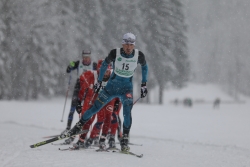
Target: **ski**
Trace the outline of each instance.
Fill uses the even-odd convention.
[[[98,152],[110,152],[110,151],[114,153],[117,153],[130,155],[140,158],[144,157],[143,156],[143,154],[136,154],[132,152],[124,152],[117,148],[108,148],[106,149],[99,149],[95,151]]]
[[[42,138],[52,138],[60,136],[61,135],[52,135],[50,136],[46,136]]]
[[[73,147],[69,147],[67,148],[59,148],[60,151],[68,151],[66,150],[73,151],[77,151],[81,150],[94,149],[92,148],[80,148],[80,149]]]
[[[100,148],[94,151],[99,152],[108,152],[110,151],[106,149],[102,149]]]
[[[140,158],[144,157],[143,156],[143,154],[136,154],[132,152],[124,152],[118,149],[118,151],[113,151],[113,153],[118,153],[130,155]]]
[[[110,147],[105,150],[112,151],[119,151],[119,149],[118,148]]]
[[[59,136],[46,140],[29,146],[32,148],[34,148],[44,145],[57,141],[63,139],[75,136],[88,132],[88,130],[83,130],[75,134],[70,136],[71,135],[65,135],[63,134]]]
[[[66,148],[62,149],[64,148],[59,148],[60,151],[65,151],[70,150],[68,151],[81,150],[85,150],[86,148],[77,149],[74,147],[69,147],[67,148]]]
[[[127,144],[129,145],[142,146],[144,145],[142,144],[130,143]]]
[[[141,146],[143,146],[143,144],[130,143],[128,143],[128,145]],[[116,142],[116,144],[120,144],[120,142]]]
[[[58,150],[62,151],[66,151],[71,149],[71,147],[67,147],[69,148],[58,148]]]
[[[118,148],[110,147],[103,149],[100,148],[95,151],[99,152],[103,152],[116,151],[120,151]]]
[[[62,143],[51,143],[51,145],[56,145],[54,146],[63,145],[73,145],[71,144],[72,143],[68,144],[64,142]]]
[[[69,147],[68,150],[70,151],[74,151],[79,150],[77,151],[81,150],[85,150],[83,148],[81,149],[77,149],[74,147]]]

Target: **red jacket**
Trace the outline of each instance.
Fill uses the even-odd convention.
[[[94,88],[93,90],[94,85],[97,81],[97,73],[98,72],[89,70],[89,71],[84,72],[80,77],[80,90],[78,95],[78,99],[79,97],[80,101],[84,101],[83,107],[82,110],[82,115],[90,106],[90,104],[92,104],[97,96],[96,94],[96,97],[93,97],[94,93]]]

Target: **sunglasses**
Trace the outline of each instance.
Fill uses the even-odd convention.
[[[90,57],[92,55],[88,54],[82,54],[82,58]]]
[[[135,39],[129,38],[128,39],[124,39],[122,40],[126,43],[135,43]]]

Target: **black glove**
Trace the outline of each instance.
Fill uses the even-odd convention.
[[[71,69],[69,65],[66,70],[67,73],[70,73],[71,71]]]
[[[102,81],[98,81],[94,86],[94,92],[97,93],[99,92],[102,86]]]
[[[147,90],[146,83],[142,83],[141,86],[141,98],[147,97],[146,96],[148,91]]]
[[[114,110],[112,111],[117,111],[119,108],[120,100],[116,100],[114,104]]]
[[[76,108],[77,113],[80,114],[82,110],[82,108],[81,101],[79,100],[77,105]]]
[[[74,65],[78,62],[75,63],[74,61],[71,61],[69,66],[67,67],[66,72],[69,73],[70,73],[72,68],[76,66]]]

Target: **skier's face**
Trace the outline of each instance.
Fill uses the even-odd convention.
[[[132,44],[123,44],[123,49],[125,53],[129,55],[130,54],[131,54],[134,49],[134,45]]]
[[[82,58],[82,64],[86,66],[89,66],[91,63],[91,59],[89,55],[83,55]]]

